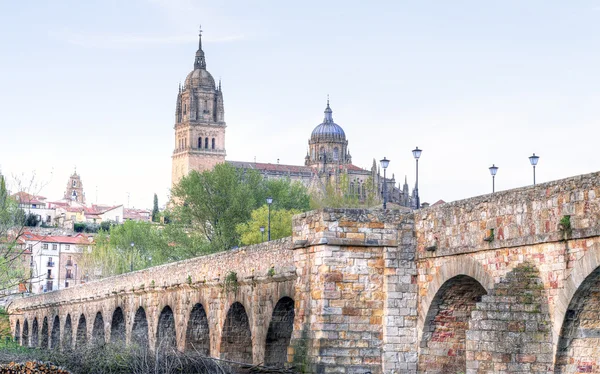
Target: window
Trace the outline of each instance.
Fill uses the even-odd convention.
[[[58,249],[58,245],[57,244],[53,244],[52,246],[52,250],[57,250]]]
[[[70,245],[66,244],[65,246],[65,250],[70,250]]]
[[[215,138],[212,138],[212,149],[215,149]]]
[[[204,148],[208,149],[209,147],[209,139],[207,136],[205,139],[205,146]]]
[[[115,222],[118,223],[120,222],[120,217],[119,216],[115,216]]]
[[[27,246],[27,250],[32,251],[33,247],[33,245],[32,244],[28,244]]]
[[[44,249],[48,249],[48,245],[49,244],[45,243],[43,244],[42,245],[43,250]]]
[[[77,184],[76,180],[73,180],[72,182],[72,186],[75,187],[77,186]]]
[[[53,270],[49,269],[47,271],[47,279],[52,279],[52,271]]]
[[[188,105],[184,104],[184,111],[183,109],[184,114],[187,114],[187,106]]]
[[[198,148],[202,148],[202,139],[200,136],[198,139]]]
[[[333,157],[334,161],[338,161],[339,159],[339,150],[336,146],[333,151]]]
[[[68,288],[69,286],[69,282],[65,281],[65,288]]]
[[[51,223],[51,216],[49,215],[47,215],[46,220],[47,223]]]
[[[71,269],[67,269],[66,272],[66,279],[72,279],[72,271]]]

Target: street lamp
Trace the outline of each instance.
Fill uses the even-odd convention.
[[[134,247],[135,243],[133,241],[130,243],[131,249],[132,247],[131,257],[130,268],[130,272],[133,272],[133,263]]]
[[[261,242],[264,242],[264,234],[265,228],[264,226],[260,226],[261,238]]]
[[[412,151],[414,159],[415,157],[416,163],[416,182],[415,186],[416,204],[416,209],[420,209],[420,199],[418,189],[418,161],[421,155],[422,150],[421,150],[417,147],[413,150]]]
[[[492,175],[493,185],[493,194],[495,191],[495,176],[498,170],[498,167],[495,166],[495,164],[493,164],[492,167],[489,167],[490,173]]]
[[[268,241],[272,240],[271,239],[271,229],[270,225],[271,213],[270,214],[271,209],[270,207],[273,201],[273,198],[271,197],[267,197],[266,201],[268,206]]]
[[[384,157],[380,162],[381,166],[384,170],[383,190],[383,207],[384,211],[386,209],[387,197],[387,191],[386,174],[386,170],[389,164],[390,160],[386,159],[386,157]]]
[[[533,167],[533,185],[535,186],[536,184],[535,169],[539,159],[539,156],[536,156],[534,152],[533,155],[529,157],[530,162]]]

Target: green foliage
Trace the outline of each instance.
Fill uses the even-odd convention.
[[[95,239],[95,247],[93,251],[83,253],[82,265],[87,273],[94,278],[100,278],[129,272],[133,267],[133,271],[162,264],[181,260],[210,252],[206,241],[196,234],[189,234],[183,227],[175,225],[169,225],[164,228],[148,222],[126,221],[121,225],[111,225],[108,231],[100,230]]]
[[[26,216],[25,220],[24,225],[28,227],[36,227],[40,221],[40,220],[37,215],[31,213],[27,213]]]
[[[266,204],[251,212],[251,217],[249,221],[238,225],[236,229],[241,239],[242,245],[248,245],[260,243],[264,239],[265,242],[268,237],[268,207]],[[292,219],[293,215],[300,213],[300,210],[292,209],[288,210],[284,209],[278,209],[278,210],[271,208],[271,240],[279,239],[284,237],[291,236],[292,232]],[[264,236],[259,230],[262,225],[265,229]]]
[[[244,170],[238,169],[228,164],[219,164],[211,171],[206,171],[201,173],[194,171],[182,179],[178,185],[173,188],[172,195],[177,204],[173,212],[176,221],[189,226],[191,231],[198,232],[208,240],[213,251],[224,250],[238,246],[241,242],[241,234],[236,228],[250,220],[252,211],[264,205],[268,195],[274,199],[272,209],[291,209],[306,210],[309,206],[309,198],[306,190],[300,183],[293,183],[286,179],[280,180],[264,180],[255,170]]]
[[[24,224],[26,220],[26,216],[24,211],[18,207],[17,201],[9,196],[4,177],[1,173],[0,175],[0,289],[10,288],[17,285],[25,279],[26,271],[24,264],[21,260],[21,256],[25,248],[19,245],[19,239],[24,232]]]
[[[88,222],[76,222],[78,223],[74,223],[74,231],[80,233],[97,233],[100,229],[103,226],[94,223]]]
[[[237,290],[239,285],[238,282],[237,273],[233,271],[229,271],[226,276],[223,284],[226,294],[230,292],[235,293]]]
[[[158,198],[156,192],[154,195],[153,205],[152,216],[152,221],[154,222],[158,222],[159,220],[159,213]]]
[[[272,267],[270,267],[267,273],[267,276],[272,277],[275,275],[275,269],[272,265]]]
[[[571,217],[570,215],[564,215],[559,222],[559,230],[562,232],[565,239],[569,237],[572,234]]]

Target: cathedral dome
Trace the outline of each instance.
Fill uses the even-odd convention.
[[[329,105],[329,100],[327,106],[325,110],[325,116],[323,122],[316,127],[312,132],[311,137],[311,141],[328,140],[339,140],[346,141],[346,136],[344,130],[337,124],[333,122],[332,111]]]
[[[189,73],[185,80],[185,87],[190,87],[197,88],[201,87],[206,88],[215,89],[215,82],[212,76],[207,70],[203,69],[196,69]]]

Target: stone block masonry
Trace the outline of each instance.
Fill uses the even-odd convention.
[[[212,356],[278,366],[286,363],[306,372],[327,373],[600,373],[597,356],[600,340],[600,173],[594,173],[408,212],[391,210],[328,209],[300,214],[294,218],[291,238],[157,267],[51,293],[15,300],[9,307],[12,332],[26,345],[54,344],[57,334],[70,335],[69,344],[122,335],[128,343],[145,337],[150,347],[158,347],[157,337],[169,336],[167,329],[173,329],[177,348],[184,351],[191,344],[201,347]],[[228,280],[235,279],[236,287],[227,287]]]

